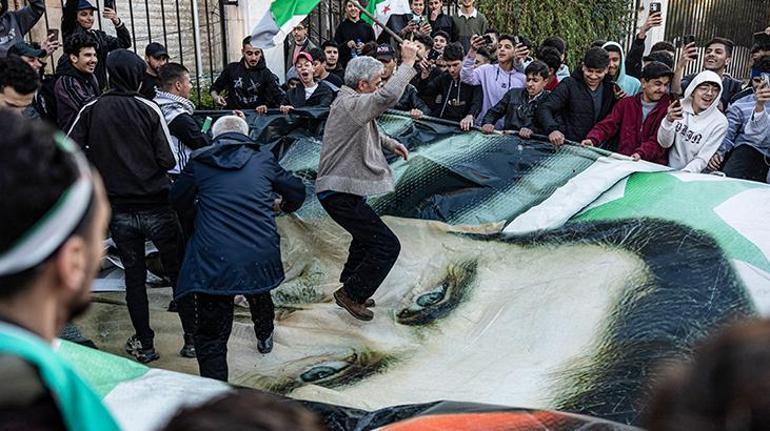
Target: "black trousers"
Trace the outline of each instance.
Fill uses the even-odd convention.
[[[228,295],[212,295],[200,293],[195,293],[184,297],[193,296],[196,307],[196,331],[194,335],[194,341],[199,369],[201,376],[227,381],[228,377],[227,352],[227,344],[232,330],[234,309],[234,296]],[[246,295],[250,308],[251,316],[257,339],[266,340],[274,330],[274,306],[271,295],[267,293],[252,295]]]
[[[750,145],[740,145],[732,150],[728,155],[722,170],[727,177],[751,180],[765,183],[767,181],[768,167],[763,154]]]
[[[357,302],[363,303],[376,292],[394,265],[400,252],[400,243],[397,237],[366,202],[365,198],[354,195],[342,193],[335,193],[320,201],[323,207],[332,219],[352,235],[352,241],[349,248],[349,254],[340,277],[345,292]]]
[[[152,241],[159,251],[161,262],[175,290],[184,251],[184,244],[181,230],[176,213],[168,206],[145,210],[125,211],[113,209],[110,230],[125,270],[126,299],[131,320],[138,338],[144,348],[153,347],[154,333],[150,326],[149,307],[146,286],[145,241]],[[178,309],[184,332],[188,334],[194,333],[194,303],[190,300],[178,302]]]

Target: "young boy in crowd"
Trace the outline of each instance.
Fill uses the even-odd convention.
[[[557,49],[550,47],[541,47],[537,54],[537,58],[548,66],[550,78],[546,84],[545,89],[549,91],[549,92],[555,90],[561,80],[557,74],[563,64],[562,65],[561,55]]]
[[[624,98],[616,104],[610,114],[603,120],[594,126],[582,144],[590,146],[598,146],[617,138],[619,143],[617,152],[631,157],[635,160],[641,159],[659,164],[666,165],[668,160],[666,151],[658,143],[658,128],[666,115],[670,100],[668,94],[668,88],[674,72],[667,66],[658,62],[651,62],[643,69],[641,78],[642,92],[635,96]]]
[[[423,71],[423,79],[419,81],[417,88],[419,95],[432,107],[434,116],[447,120],[460,122],[461,130],[469,130],[473,125],[476,117],[481,109],[482,100],[481,87],[469,85],[460,80],[460,72],[464,55],[463,46],[457,42],[448,45],[444,50],[441,59],[446,62],[447,70],[432,78],[425,76],[427,71]]]
[[[288,91],[285,96],[283,102],[279,108],[282,113],[287,114],[293,109],[305,107],[329,107],[334,99],[334,93],[330,86],[322,82],[315,81],[315,69],[312,56],[306,52],[301,52],[298,55],[294,65],[298,73],[301,84]]]
[[[527,78],[526,88],[509,90],[501,100],[487,112],[483,119],[482,130],[486,133],[490,133],[495,129],[495,125],[501,117],[505,119],[503,129],[518,131],[519,136],[525,139],[529,139],[533,135],[541,130],[535,125],[535,113],[540,103],[550,94],[545,88],[550,78],[549,66],[537,60],[530,63],[525,70]]]
[[[431,51],[429,54],[429,59],[435,59],[442,55],[446,46],[447,46],[450,41],[450,37],[446,32],[442,31],[438,31],[433,34],[433,46]]]
[[[527,76],[517,70],[516,65],[521,63],[528,53],[528,49],[516,43],[516,37],[509,35],[500,35],[498,43],[498,63],[475,67],[477,49],[485,45],[483,38],[479,36],[474,36],[471,41],[471,47],[466,56],[460,76],[463,82],[470,85],[481,85],[484,97],[480,117],[481,119],[491,107],[498,103],[509,90],[515,88],[525,88]],[[498,126],[502,128],[502,120]]]
[[[582,141],[595,124],[602,120],[611,110],[615,102],[615,97],[612,82],[606,78],[610,61],[607,51],[599,47],[593,47],[586,52],[581,69],[573,72],[572,76],[561,81],[559,85],[540,106],[537,113],[538,122],[549,136],[550,142],[555,145],[562,145],[567,140],[578,142]]]
[[[708,162],[718,149],[727,131],[728,125],[726,117],[720,112],[718,108],[722,91],[722,78],[714,72],[706,70],[696,75],[689,87],[685,91],[685,97],[681,101],[677,101],[669,106],[667,116],[663,121],[658,132],[658,141],[663,148],[672,148],[669,157],[669,166],[675,169],[699,174],[706,167]]]
[[[416,120],[420,119],[424,115],[430,115],[431,112],[429,107],[418,94],[416,87],[411,84],[407,84],[398,102],[392,109],[409,112],[412,118]],[[396,53],[392,45],[388,44],[380,44],[373,53],[376,59],[382,63],[384,68],[381,75],[383,85],[387,83],[391,78],[395,72],[398,64],[396,57]],[[416,39],[414,42],[418,47],[418,52],[425,52],[424,47]]]
[[[768,167],[765,161],[770,154],[770,142],[755,135],[746,133],[748,124],[754,119],[758,92],[765,82],[763,74],[770,74],[770,56],[766,56],[759,59],[752,64],[750,85],[745,92],[744,96],[732,103],[726,114],[728,122],[728,131],[719,149],[709,162],[708,169],[715,171],[720,169],[729,177],[765,182],[768,174]]]
[[[625,57],[623,49],[620,44],[613,42],[607,42],[602,46],[608,53],[610,58],[610,62],[608,70],[608,76],[614,82],[615,86],[616,97],[619,99],[636,96],[640,90],[641,84],[637,78],[626,75],[624,56]]]
[[[343,79],[327,70],[326,65],[327,58],[323,50],[316,48],[308,52],[313,59],[314,75],[317,82],[324,82],[331,87],[332,91],[336,93],[344,84]]]

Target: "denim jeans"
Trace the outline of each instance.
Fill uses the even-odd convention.
[[[193,297],[196,305],[196,319],[195,323],[197,330],[194,336],[195,349],[201,376],[226,381],[228,377],[227,352],[227,344],[232,330],[234,307],[234,297],[230,295],[212,295],[200,293],[194,293],[184,297]],[[256,335],[258,340],[265,340],[272,334],[274,327],[274,306],[270,292],[253,295],[245,295],[248,301]]]
[[[346,293],[353,299],[362,304],[375,293],[394,265],[400,252],[400,243],[397,237],[387,226],[367,203],[363,197],[344,193],[335,193],[321,200],[322,206],[333,220],[352,235],[352,241],[349,247],[349,253],[340,278]]]
[[[157,247],[164,270],[171,280],[172,288],[175,289],[184,252],[184,243],[177,215],[169,206],[143,210],[123,211],[114,211],[110,225],[110,231],[125,271],[126,299],[131,320],[138,338],[144,348],[153,347],[154,333],[150,326],[149,313],[149,306],[146,288],[145,242],[149,240]],[[177,302],[179,314],[185,334],[194,334],[194,302],[190,299]]]

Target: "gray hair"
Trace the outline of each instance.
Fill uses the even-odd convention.
[[[378,60],[372,57],[366,56],[360,56],[351,60],[346,67],[344,77],[345,85],[356,90],[360,81],[369,81],[381,73],[384,68],[383,64]]]
[[[249,126],[245,120],[235,115],[228,115],[220,118],[213,124],[212,131],[212,136],[215,138],[223,134],[233,132],[243,134],[249,136]]]

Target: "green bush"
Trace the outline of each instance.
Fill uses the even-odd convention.
[[[549,36],[559,36],[567,42],[568,52],[567,62],[573,69],[582,58],[582,54],[590,45],[592,41],[599,39],[622,41],[632,18],[633,4],[627,0],[478,0],[476,7],[487,16],[492,26],[502,33],[508,32],[521,34],[537,44]]]
[[[200,90],[200,94],[198,94],[198,88],[193,82],[193,87],[190,98],[196,105],[196,109],[201,110],[210,110],[217,109],[210,94],[210,86],[208,82],[201,82]]]

